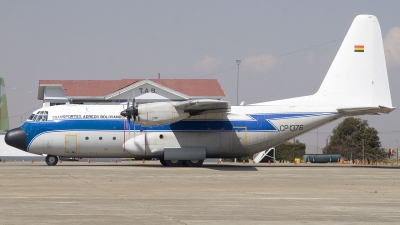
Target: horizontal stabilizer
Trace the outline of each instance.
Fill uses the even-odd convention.
[[[345,113],[353,115],[376,114],[379,113],[383,113],[388,114],[394,110],[396,108],[394,107],[388,107],[382,106],[378,106],[376,107],[361,107],[343,108],[338,108],[337,111],[341,113]]]

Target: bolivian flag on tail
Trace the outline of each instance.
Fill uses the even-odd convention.
[[[364,52],[364,45],[355,45],[354,48],[354,52]]]

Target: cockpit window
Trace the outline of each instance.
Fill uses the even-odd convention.
[[[35,115],[36,114],[31,114],[31,116],[27,119],[29,120],[33,120],[33,119]]]
[[[48,117],[48,111],[40,111],[35,114],[32,114],[28,119],[28,120],[35,121],[47,121]]]

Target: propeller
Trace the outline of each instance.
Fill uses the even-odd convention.
[[[138,111],[136,101],[133,95],[132,102],[132,106],[130,106],[130,101],[128,101],[127,106],[127,108],[120,113],[120,115],[126,118],[127,118],[129,126],[129,138],[130,136],[131,119],[133,118],[134,136],[134,140],[136,136],[136,128],[135,124],[136,120],[138,117]]]
[[[132,100],[132,105],[131,107],[128,100],[128,102],[127,109],[126,109],[120,113],[120,115],[127,118],[128,120],[129,125],[131,120],[133,117],[133,123],[135,124],[138,114],[137,106],[134,97]]]

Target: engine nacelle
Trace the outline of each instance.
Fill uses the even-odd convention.
[[[187,118],[191,115],[189,113],[185,113],[183,109],[177,108],[173,105],[173,102],[159,102],[155,103],[140,104],[137,106],[138,110],[138,119],[137,123],[138,123],[144,126],[154,126],[167,124],[171,124]]]
[[[132,154],[136,156],[159,156],[163,154],[164,148],[166,146],[177,148],[181,147],[179,143],[173,132],[168,132],[164,133],[160,132],[151,132],[149,133],[141,133],[130,139],[126,141],[123,145],[123,149]]]

